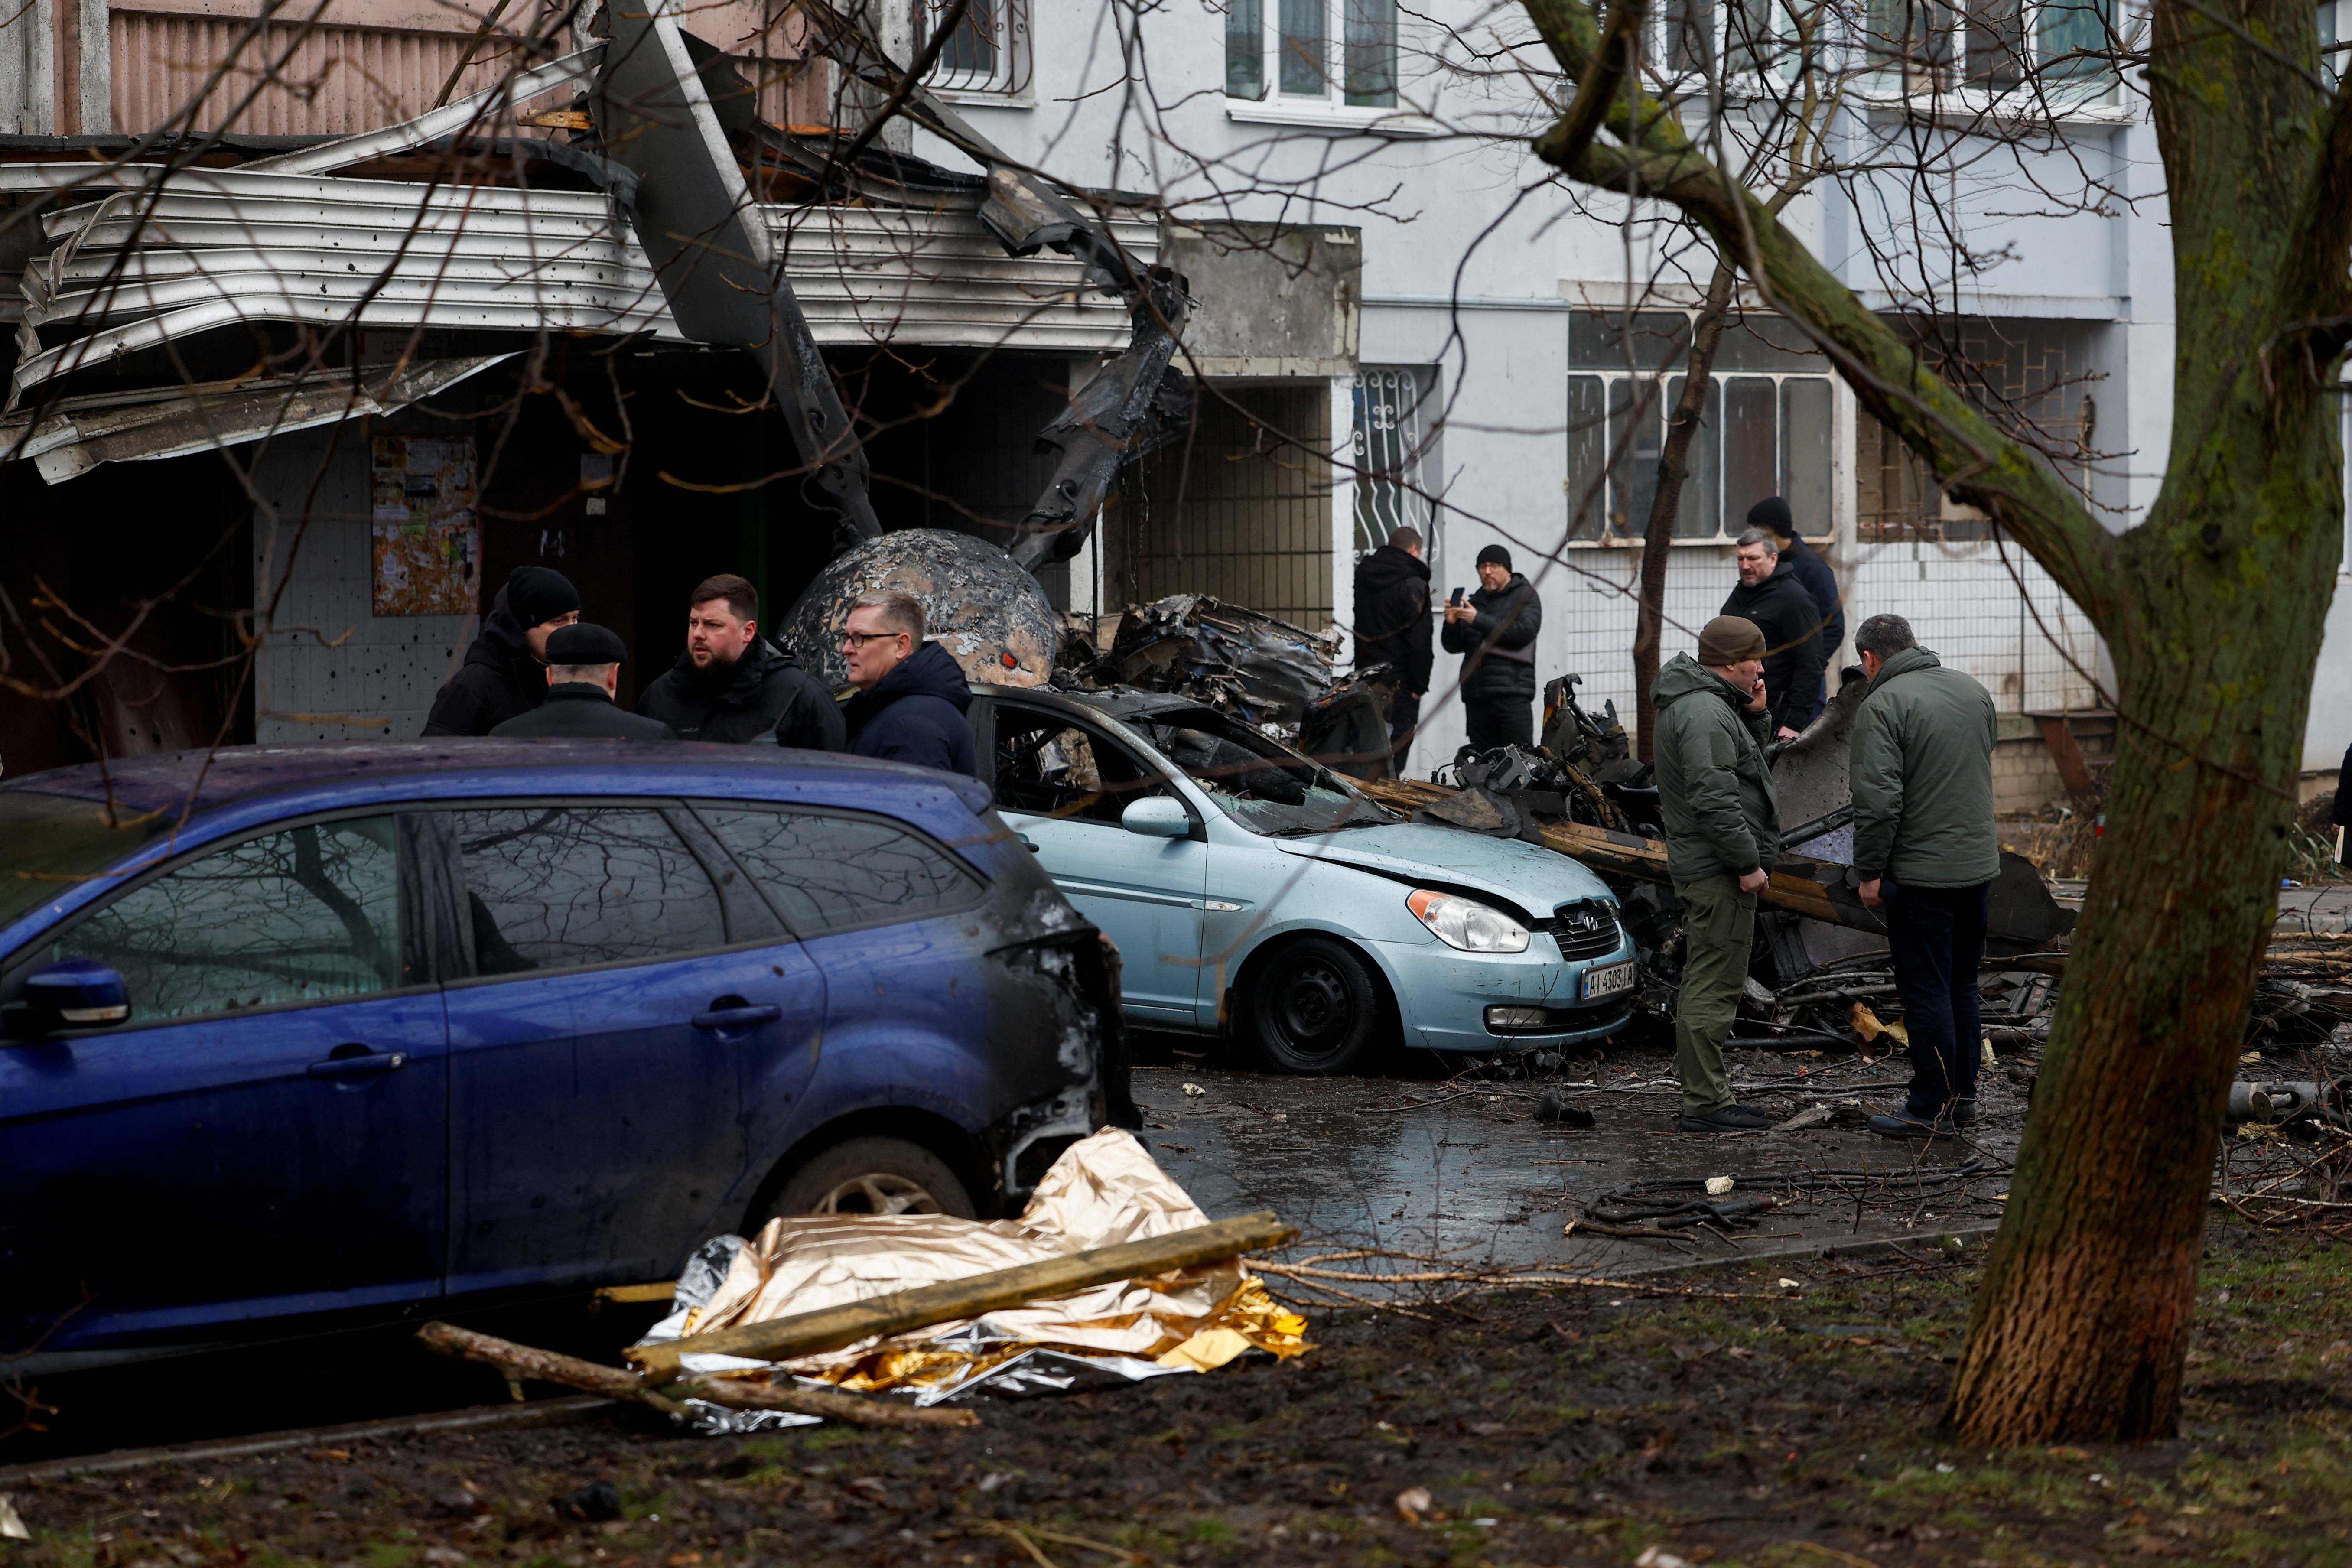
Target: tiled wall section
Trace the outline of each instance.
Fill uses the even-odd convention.
[[[262,743],[325,739],[413,738],[420,732],[436,692],[453,671],[474,631],[470,616],[376,617],[373,614],[368,444],[356,425],[331,445],[328,430],[280,437],[257,468],[257,479],[280,512],[275,539],[265,517],[257,517],[255,531],[256,605],[266,606],[283,582],[272,631],[257,665],[255,738]]]

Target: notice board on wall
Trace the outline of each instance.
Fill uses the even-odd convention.
[[[372,441],[373,593],[372,612],[378,617],[475,614],[479,605],[480,548],[475,447],[470,438],[376,437]]]

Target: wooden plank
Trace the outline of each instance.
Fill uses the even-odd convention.
[[[871,1338],[890,1335],[1122,1280],[1139,1279],[1283,1246],[1297,1234],[1270,1211],[1263,1211],[1144,1241],[1122,1244],[805,1313],[667,1342],[630,1346],[625,1354],[655,1383],[674,1378],[686,1353],[716,1353],[777,1362],[835,1350]]]
[[[1574,859],[1594,870],[1659,884],[1671,884],[1664,842],[1565,820],[1542,822],[1538,830],[1544,846]],[[1824,885],[1788,872],[1775,872],[1759,899],[1762,903],[1830,923],[1874,933],[1884,931],[1883,922],[1856,900],[1836,900]],[[1389,780],[1359,784],[1368,795],[1394,809],[1412,812],[1456,792],[1424,781]]]

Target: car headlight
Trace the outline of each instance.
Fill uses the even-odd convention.
[[[1407,900],[1408,908],[1439,940],[1458,950],[1475,952],[1514,953],[1527,951],[1530,941],[1528,929],[1513,918],[1487,905],[1462,896],[1423,889],[1413,892]]]

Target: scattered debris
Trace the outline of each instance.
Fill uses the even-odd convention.
[[[1408,1523],[1419,1523],[1423,1515],[1434,1511],[1434,1502],[1432,1495],[1425,1487],[1414,1486],[1399,1492],[1392,1502],[1396,1511]]]
[[[611,1480],[600,1479],[553,1500],[552,1505],[559,1517],[581,1522],[599,1522],[620,1518],[622,1511],[622,1500],[616,1486]]]
[[[1327,694],[1339,646],[1337,630],[1318,636],[1270,616],[1203,595],[1177,595],[1128,612],[1114,635],[1112,648],[1090,674],[1095,682],[1186,696],[1290,739],[1311,706]]]
[[[904,1429],[976,1425],[973,1412],[931,1407],[976,1388],[1010,1395],[1057,1392],[1086,1384],[1213,1370],[1254,1349],[1283,1356],[1303,1353],[1305,1319],[1276,1303],[1237,1261],[1243,1254],[1286,1245],[1297,1234],[1268,1211],[1212,1224],[1129,1133],[1108,1128],[1066,1149],[1040,1182],[1020,1221],[985,1223],[941,1215],[824,1215],[772,1220],[754,1240],[720,1236],[698,1248],[672,1293],[676,1310],[626,1353],[637,1371],[601,1365],[436,1322],[419,1331],[428,1348],[523,1376],[649,1405],[708,1433],[825,1420]],[[911,1401],[864,1397],[887,1391],[913,1394]]]
[[[1591,1111],[1566,1102],[1556,1087],[1546,1090],[1534,1113],[1534,1119],[1540,1123],[1591,1130],[1597,1125],[1596,1118]]]
[[[0,1493],[0,1538],[25,1540],[32,1539],[30,1531],[7,1495]]]
[[[1720,1196],[1732,1191],[1736,1184],[1735,1178],[1726,1175],[1707,1178],[1705,1183],[1705,1191],[1710,1196]]]

